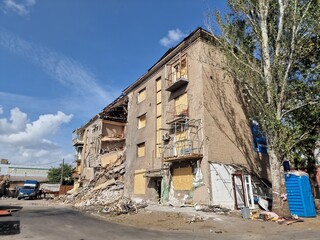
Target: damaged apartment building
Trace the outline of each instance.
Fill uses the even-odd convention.
[[[94,179],[101,169],[106,169],[112,166],[118,166],[122,164],[124,167],[125,155],[125,130],[127,119],[127,99],[124,95],[120,97],[103,109],[104,110],[92,118],[89,122],[79,129],[74,130],[72,143],[75,149],[76,167],[73,174],[76,183],[83,185],[87,184]]]
[[[91,187],[96,197],[101,200],[115,194],[101,191],[106,185],[121,181],[124,185],[124,197],[134,200],[142,200],[157,201],[164,204],[203,204],[216,205],[232,209],[239,209],[245,206],[253,206],[256,196],[267,198],[262,179],[268,179],[268,161],[265,147],[252,136],[252,129],[244,110],[240,92],[236,84],[221,67],[222,55],[213,36],[203,28],[198,28],[183,40],[175,47],[170,49],[140,78],[123,91],[123,95],[109,105],[82,127],[74,131],[73,145],[76,150],[76,168],[74,174],[75,181],[84,186],[94,182]],[[83,191],[82,196],[89,201],[92,196],[84,197],[89,191]],[[117,197],[122,196],[122,188]]]
[[[250,125],[245,114],[237,85],[217,64],[213,64],[212,59],[217,63],[224,59],[212,35],[199,27],[175,47],[168,50],[144,75],[123,91],[124,95],[128,96],[128,123],[126,131],[126,155],[125,196],[134,199],[157,201],[162,203],[193,204],[197,203],[202,204],[218,205],[234,209],[253,204],[253,193],[257,194],[258,182],[252,178],[267,178],[267,161],[261,161],[260,154],[254,151]],[[89,155],[82,154],[86,159],[86,165],[91,164]],[[92,124],[86,128],[92,130]]]

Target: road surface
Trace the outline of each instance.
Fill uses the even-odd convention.
[[[14,217],[20,220],[20,234],[0,236],[1,240],[18,240],[22,239],[43,240],[101,240],[111,239],[114,240],[140,239],[138,240],[149,239],[210,239],[210,234],[181,233],[179,232],[170,232],[150,231],[113,223],[105,221],[101,219],[72,209],[62,205],[50,205],[45,206],[37,204],[37,201],[44,201],[42,200],[22,200],[17,203],[17,200],[12,199],[13,204],[10,205],[10,200],[6,200],[5,208],[16,208],[23,207],[12,213]],[[6,217],[1,217],[1,221],[4,221]],[[1,206],[3,206],[3,200],[0,200]]]

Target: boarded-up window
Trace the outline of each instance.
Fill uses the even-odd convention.
[[[173,171],[173,182],[174,190],[191,190],[193,186],[193,177],[192,168],[190,167],[187,167],[183,168],[175,168]]]
[[[161,90],[161,78],[160,78],[156,80],[156,90],[157,92]]]
[[[162,119],[160,115],[159,117],[157,117],[156,125],[156,129],[158,130],[162,127],[161,126]]]
[[[145,88],[143,89],[142,90],[138,92],[138,103],[139,103],[145,100],[146,98],[146,89]]]
[[[142,157],[145,156],[145,143],[141,143],[137,145],[137,155],[138,157]]]
[[[143,115],[139,117],[138,118],[138,129],[143,128],[146,126],[146,114]]]
[[[145,194],[146,178],[144,177],[145,171],[145,169],[139,169],[141,170],[136,170],[134,174],[134,194]]]
[[[176,98],[175,99],[175,114],[178,115],[184,113],[186,113],[188,108],[188,104],[187,93],[184,93],[184,94]]]
[[[157,134],[156,139],[157,137],[156,142],[157,144],[161,144],[162,140],[162,134],[161,136],[162,131],[158,130],[156,134]]]
[[[161,91],[160,91],[156,93],[156,102],[157,104],[161,103],[162,99]]]
[[[157,117],[162,115],[162,107],[161,103],[156,106],[156,111]]]

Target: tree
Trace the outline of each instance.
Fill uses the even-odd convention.
[[[307,147],[307,143],[312,144],[319,132],[319,69],[319,29],[320,12],[318,8],[319,0],[280,0],[276,1],[262,0],[228,0],[228,5],[232,13],[223,16],[217,11],[215,19],[220,31],[217,35],[211,22],[208,23],[208,27],[215,37],[225,57],[224,63],[212,63],[226,70],[238,83],[245,106],[251,120],[257,120],[267,136],[273,194],[273,211],[279,214],[284,214],[283,203],[279,194],[285,192],[285,188],[282,175],[282,163],[285,159]]]
[[[49,182],[56,183],[60,183],[61,179],[62,168],[63,166],[63,177],[62,175],[63,182],[68,182],[66,183],[73,181],[71,180],[72,174],[72,166],[69,164],[60,164],[60,166],[56,168],[51,168],[48,172],[48,178]]]

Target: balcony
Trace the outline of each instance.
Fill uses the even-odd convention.
[[[176,105],[173,111],[167,111],[167,118],[166,123],[169,124],[174,123],[172,122],[183,121],[183,122],[188,118],[189,114],[188,107],[186,104]]]
[[[180,89],[185,86],[189,83],[188,79],[184,76],[183,76],[179,78],[174,81],[168,81],[168,86],[166,87],[166,91],[173,92],[174,92],[179,89]]]
[[[195,141],[188,139],[182,139],[184,140],[179,140],[168,144],[163,146],[163,162],[170,162],[186,160],[196,160],[201,159],[203,155],[202,152],[201,142],[199,141]]]
[[[76,137],[72,139],[72,145],[76,147],[76,146],[83,145],[84,144],[83,140],[78,137]]]

